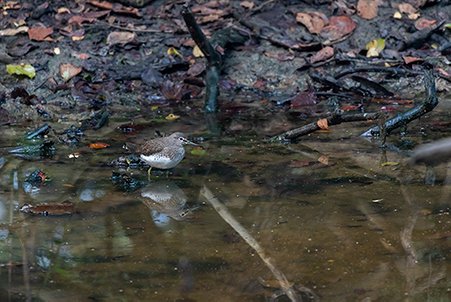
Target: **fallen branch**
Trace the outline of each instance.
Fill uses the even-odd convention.
[[[213,194],[208,188],[204,185],[201,190],[200,194],[208,201],[223,219],[244,239],[247,244],[253,248],[273,274],[280,284],[281,288],[288,298],[292,301],[302,301],[301,297],[296,293],[283,273],[279,270],[275,266],[272,259],[266,254],[264,250],[260,245],[244,227],[230,214],[228,210]],[[314,297],[316,295],[310,290],[306,290],[307,294]]]
[[[405,126],[410,122],[418,118],[431,111],[436,107],[438,103],[438,99],[436,93],[435,78],[431,71],[426,71],[424,77],[424,82],[426,93],[426,99],[422,103],[417,106],[386,121],[383,126],[385,135],[387,135],[394,130],[403,126]],[[365,136],[367,137],[380,135],[381,131],[379,126],[374,126],[363,133],[361,136]]]
[[[241,35],[237,29],[229,27],[218,31],[214,33],[210,41],[206,37],[197,23],[192,13],[186,5],[182,11],[182,16],[190,33],[192,38],[205,56],[207,60],[207,66],[205,79],[206,83],[206,93],[204,109],[207,112],[213,112],[217,111],[217,98],[219,94],[219,90],[218,86],[223,60],[222,54],[228,44],[243,44],[248,38],[245,36]]]
[[[378,119],[380,113],[365,113],[347,114],[343,114],[337,113],[327,118],[328,125],[336,125],[345,122],[365,121]],[[277,141],[291,140],[295,140],[301,136],[303,136],[321,129],[316,120],[315,122],[305,125],[301,127],[290,130],[271,138],[270,141],[274,142]]]

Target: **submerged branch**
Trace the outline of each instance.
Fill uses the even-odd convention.
[[[261,246],[251,234],[230,214],[228,210],[213,194],[208,188],[204,185],[201,190],[201,194],[213,207],[218,213],[257,253],[263,261],[273,274],[278,281],[282,289],[287,296],[292,301],[302,301],[301,297],[296,293],[290,284],[285,276],[281,271],[277,269],[273,262],[273,260],[269,257]],[[315,295],[309,290],[306,291],[310,295]]]

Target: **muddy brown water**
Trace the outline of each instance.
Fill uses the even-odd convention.
[[[223,219],[201,193],[204,186],[224,205],[231,216],[255,239],[270,262],[288,281],[288,286],[298,295],[304,286],[324,301],[446,301],[451,298],[450,251],[451,220],[449,214],[451,192],[449,163],[434,168],[414,167],[405,164],[409,152],[397,138],[392,138],[386,151],[357,136],[367,125],[342,125],[327,133],[316,133],[293,145],[267,144],[258,136],[230,134],[204,140],[205,154],[197,154],[188,146],[185,160],[168,175],[158,174],[147,180],[145,168],[121,171],[143,181],[145,186],[133,192],[123,192],[111,183],[112,172],[121,170],[105,164],[123,154],[122,143],[132,138],[115,130],[121,122],[113,120],[107,128],[99,132],[89,132],[79,148],[59,146],[53,159],[26,160],[6,154],[2,155],[0,199],[0,301],[212,301],[289,301],[283,294],[281,283],[254,249]],[[59,217],[25,215],[18,210],[24,204],[55,203],[69,200],[75,204],[76,214]],[[168,133],[181,130],[194,136],[206,130],[183,120],[162,125],[160,129]],[[13,146],[29,127],[1,128],[2,147]],[[27,188],[24,183],[26,176],[37,168],[44,171],[52,180],[41,187]],[[100,150],[91,150],[85,146],[94,141],[109,142],[111,147]],[[138,139],[153,135],[155,128],[148,126],[132,137]],[[150,195],[170,204],[162,206],[148,200]],[[412,139],[417,143],[427,140],[418,135]],[[81,153],[77,159],[68,157],[75,152]]]

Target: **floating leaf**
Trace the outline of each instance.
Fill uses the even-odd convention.
[[[173,121],[176,120],[180,118],[180,116],[170,113],[171,114],[169,114],[164,118],[169,121]]]
[[[323,118],[324,119],[319,119],[317,122],[318,127],[323,130],[328,130],[328,123],[327,119]]]
[[[27,204],[23,205],[19,210],[24,213],[33,215],[52,216],[71,215],[75,213],[74,204],[70,202],[64,202],[60,203],[50,203],[52,204],[44,203],[35,205]]]
[[[207,152],[204,148],[200,147],[196,147],[192,149],[190,153],[191,155],[200,156],[204,156],[208,153]]]
[[[82,68],[80,67],[75,66],[71,64],[65,63],[67,64],[61,64],[60,67],[60,74],[63,79],[67,82],[68,81],[72,78],[79,74],[82,70]]]
[[[97,143],[93,143],[89,144],[89,148],[96,150],[99,149],[103,149],[109,147],[110,145],[106,143],[100,142],[95,142]]]
[[[385,39],[375,39],[366,44],[367,54],[366,56],[369,57],[375,57],[379,56],[380,52],[385,48]]]
[[[36,72],[33,66],[29,64],[22,64],[18,65],[14,64],[9,64],[7,65],[6,66],[8,75],[9,74],[25,75],[28,76],[29,78],[33,78],[36,76]]]

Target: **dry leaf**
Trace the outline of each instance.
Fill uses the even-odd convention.
[[[123,46],[124,45],[131,42],[135,41],[137,37],[136,33],[132,32],[120,32],[116,31],[118,32],[112,32],[108,35],[107,40],[107,44],[111,46],[112,45],[119,44]]]
[[[376,17],[378,13],[378,9],[379,1],[375,0],[359,0],[357,4],[357,9],[358,15],[364,19],[370,20]]]
[[[431,27],[436,24],[436,20],[424,18],[420,18],[416,21],[415,22],[415,28],[418,30],[420,30]]]
[[[114,12],[122,14],[128,14],[133,15],[137,17],[141,17],[141,15],[139,11],[139,9],[132,7],[125,6],[119,3],[115,3],[113,4],[107,1],[88,0],[87,2],[97,7],[108,10],[112,10]]]
[[[407,15],[416,13],[417,11],[411,4],[407,3],[402,3],[400,4],[399,4],[398,8],[401,13],[403,13],[407,14]]]
[[[243,7],[248,9],[252,9],[255,5],[254,2],[250,1],[241,1],[240,4]]]
[[[303,13],[305,12],[300,12],[296,14],[296,21],[304,25],[309,31],[311,33],[317,34],[320,33],[323,28],[327,25],[328,21],[327,17],[323,14],[319,12],[311,12]]]
[[[198,58],[201,57],[205,57],[203,53],[200,48],[196,45],[195,45],[193,49],[193,53],[194,57]]]
[[[319,119],[317,122],[318,127],[323,130],[328,130],[328,120],[324,118],[323,119]]]
[[[406,64],[410,64],[416,62],[420,62],[424,60],[421,58],[410,56],[404,56],[402,57],[405,63]]]
[[[61,64],[60,67],[60,74],[63,79],[67,82],[68,81],[72,78],[79,74],[82,70],[82,68],[80,67],[78,67],[68,63],[64,64]]]
[[[375,39],[366,44],[367,54],[365,55],[369,58],[372,57],[376,57],[379,56],[380,52],[385,48],[385,39]]]
[[[297,94],[291,101],[291,108],[294,109],[299,109],[303,107],[313,106],[313,105],[317,104],[318,99],[317,98],[315,92],[313,91],[307,90],[309,91],[303,91]]]
[[[34,28],[29,28],[28,33],[30,40],[41,41],[52,41],[52,38],[48,36],[51,35],[53,32],[53,28],[51,27],[32,27]]]
[[[99,149],[103,149],[109,147],[110,145],[106,143],[100,142],[95,142],[97,143],[93,143],[89,144],[89,148],[92,149],[96,150]]]
[[[411,5],[412,4],[406,3],[402,3],[400,4],[399,4],[398,8],[400,12],[405,14],[407,15],[409,19],[414,20],[418,19],[420,15],[417,11],[418,10]]]
[[[310,64],[313,64],[317,62],[325,61],[329,59],[334,56],[334,48],[329,46],[326,46],[315,54],[309,59]]]
[[[292,61],[295,57],[295,55],[291,52],[284,50],[279,50],[275,51],[266,51],[265,50],[264,55],[270,58],[276,59],[280,61]]]
[[[57,14],[65,14],[65,13],[69,14],[71,13],[69,9],[65,7],[61,7],[57,9]]]
[[[84,39],[84,35],[80,35],[82,36],[72,36],[71,39],[73,41],[80,41]]]
[[[323,155],[321,156],[317,159],[318,161],[319,162],[325,165],[329,165],[329,158],[327,156]]]
[[[322,38],[323,38],[330,42],[338,40],[349,34],[353,32],[356,27],[356,23],[348,16],[335,16],[330,18],[329,23],[326,27],[324,27],[320,34]]]
[[[398,11],[396,11],[393,16],[394,19],[402,19],[402,16],[400,12]]]
[[[19,33],[28,32],[29,28],[26,26],[19,26],[21,27],[7,29],[1,30],[0,31],[0,36],[14,36]]]

